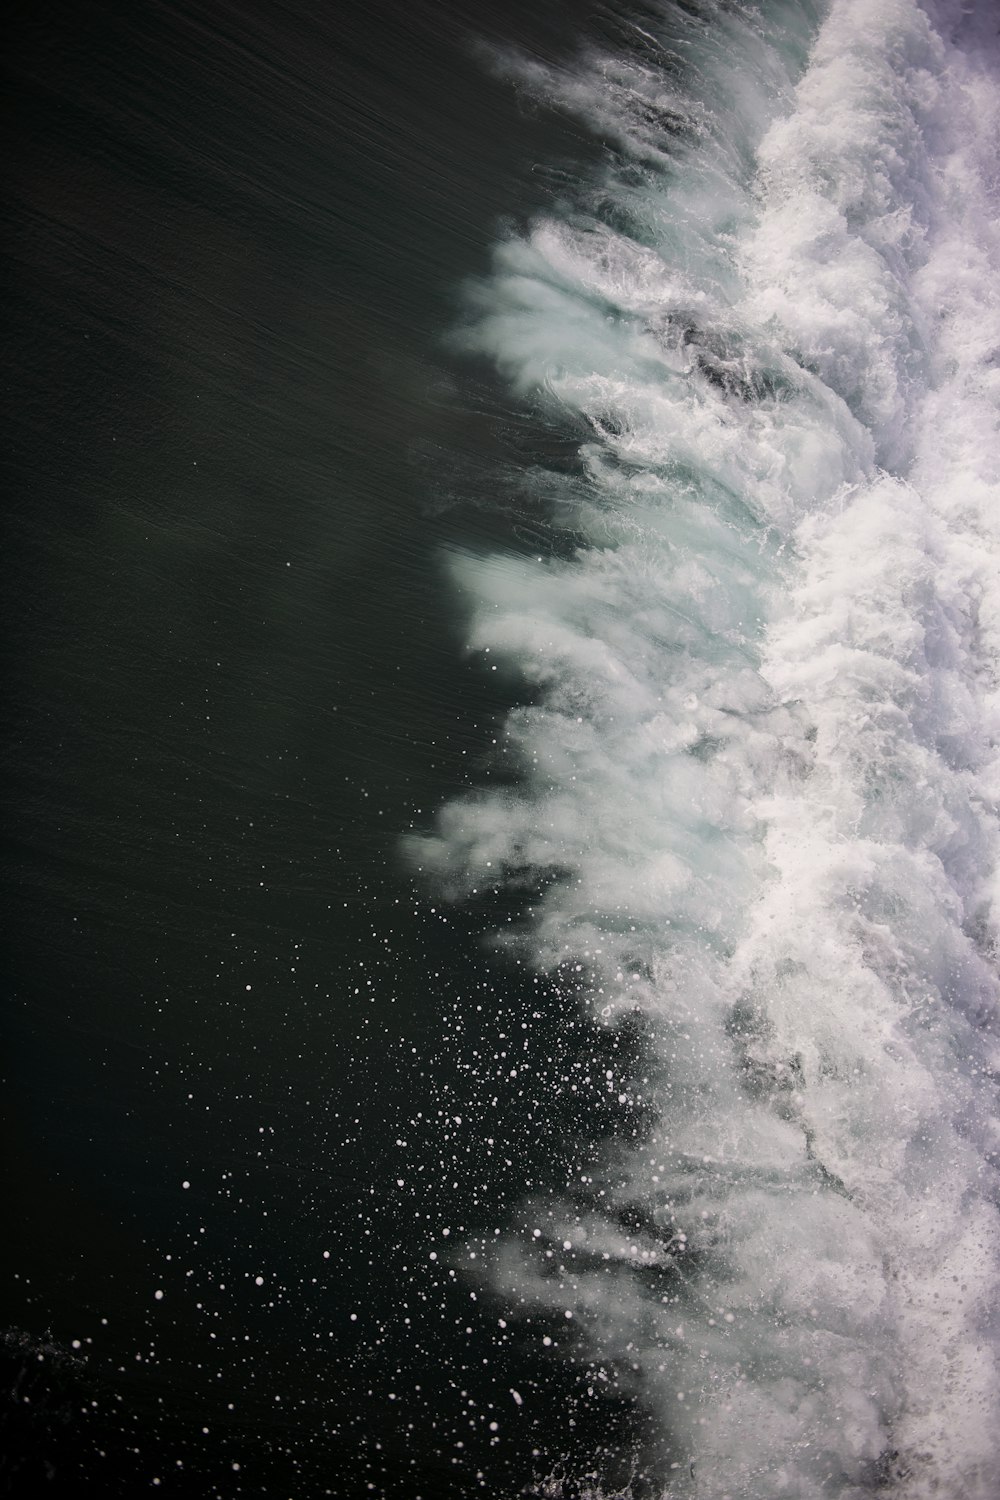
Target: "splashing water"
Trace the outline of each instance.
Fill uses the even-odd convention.
[[[509,1306],[572,1318],[575,1356],[634,1391],[663,1432],[662,1492],[712,1500],[893,1494],[987,1499],[1000,1492],[998,1128],[1000,684],[1000,52],[992,7],[890,0],[717,4],[621,19],[616,50],[588,51],[566,70],[498,59],[523,88],[583,120],[605,143],[605,165],[573,199],[497,249],[493,274],[475,289],[463,343],[493,360],[520,398],[579,436],[573,473],[534,466],[522,481],[582,542],[570,557],[463,557],[454,573],[471,606],[470,647],[511,663],[533,692],[506,725],[521,784],[452,802],[410,850],[435,887],[458,899],[500,878],[540,885],[529,923],[505,939],[610,1025],[639,1015],[650,1043],[648,1077],[606,1079],[608,1093],[647,1111],[572,1193],[523,1204],[527,1232],[502,1235],[484,1274]]]

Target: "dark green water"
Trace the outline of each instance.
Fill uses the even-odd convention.
[[[537,119],[475,59],[475,38],[510,42],[550,58],[573,44],[578,7],[433,3],[339,6],[137,2],[19,10],[5,63],[6,577],[4,1112],[4,1477],[10,1493],[173,1494],[507,1494],[521,1487],[544,1428],[548,1453],[571,1441],[562,1376],[535,1371],[466,1290],[426,1269],[426,1224],[483,1227],[538,1174],[562,1172],[560,1117],[526,1133],[517,1098],[499,1095],[490,1154],[477,1136],[443,1147],[438,1109],[477,1110],[464,1059],[503,1032],[508,974],[479,948],[480,922],[432,914],[398,863],[398,837],[477,774],[506,692],[461,655],[461,624],[442,570],[442,549],[516,527],[488,493],[497,455],[529,439],[503,428],[480,377],[440,350],[462,278],[481,270],[502,222],[522,222],[552,186],[534,167],[584,149],[569,128]],[[490,1438],[487,1403],[537,1375],[538,1401],[519,1429]],[[538,1028],[544,1050],[557,1009]]]

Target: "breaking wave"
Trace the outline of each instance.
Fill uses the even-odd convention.
[[[496,59],[522,89],[580,120],[602,143],[602,166],[526,233],[497,246],[492,274],[471,291],[463,345],[494,362],[516,399],[574,439],[574,463],[526,465],[520,484],[578,543],[561,554],[461,556],[452,571],[470,612],[469,647],[513,668],[527,689],[504,730],[519,782],[453,800],[409,850],[435,889],[458,899],[504,883],[523,886],[530,913],[502,939],[610,1028],[637,1017],[648,1043],[643,1077],[605,1075],[592,1085],[642,1113],[565,1195],[527,1200],[481,1273],[513,1314],[542,1308],[573,1318],[575,1357],[644,1404],[662,1432],[662,1492],[718,1500],[865,1496],[876,1490],[986,1500],[1000,1492],[1000,1220],[998,1216],[1000,660],[1000,61],[992,6],[891,0],[766,5],[717,3],[618,16],[615,46],[589,48],[564,70],[517,58]]]

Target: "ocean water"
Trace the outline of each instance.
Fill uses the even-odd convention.
[[[998,1099],[1000,1072],[1000,23],[988,0],[600,0],[593,4],[232,5],[226,0],[104,1],[21,18],[7,61],[13,144],[5,174],[9,421],[5,1113],[13,1146],[5,1179],[2,1476],[10,1494],[498,1500],[992,1499],[1000,1490]]]
[[[457,901],[491,888],[519,891],[522,903],[495,936],[505,953],[613,1030],[629,1022],[643,1037],[637,1064],[525,1070],[525,1110],[533,1089],[578,1089],[622,1108],[604,1146],[573,1161],[561,1192],[526,1193],[516,1216],[481,1252],[480,1277],[514,1322],[534,1313],[539,1338],[587,1373],[585,1402],[624,1389],[652,1415],[662,1466],[652,1492],[706,1497],[991,1496],[999,1491],[997,1334],[998,791],[1000,268],[997,211],[1000,72],[994,9],[905,0],[833,0],[833,4],[704,5],[620,13],[614,45],[589,45],[564,69],[512,54],[492,59],[529,96],[578,119],[602,140],[602,159],[527,227],[497,244],[491,271],[470,286],[457,340],[500,370],[515,403],[573,443],[574,462],[526,464],[518,484],[570,541],[533,552],[459,550],[451,574],[468,613],[468,649],[525,685],[525,704],[509,713],[496,755],[516,776],[450,801],[409,851],[430,885]],[[537,1494],[611,1494],[599,1475],[559,1469]]]

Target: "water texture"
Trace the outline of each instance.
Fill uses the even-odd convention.
[[[523,500],[569,541],[532,552],[457,550],[450,568],[474,653],[521,684],[497,754],[517,775],[449,801],[407,851],[431,891],[460,901],[507,889],[521,905],[496,941],[610,1031],[631,1026],[644,1040],[635,1068],[593,1068],[572,1086],[619,1106],[620,1128],[556,1195],[528,1196],[475,1272],[509,1317],[565,1318],[564,1356],[587,1373],[590,1396],[625,1391],[652,1415],[658,1489],[703,1500],[935,1495],[985,1500],[1000,1492],[997,1151],[1000,726],[1000,198],[1000,58],[993,7],[901,0],[718,4],[625,11],[565,68],[497,49],[485,61],[520,92],[595,137],[595,160],[529,226],[497,243],[490,273],[469,287],[455,340],[470,361],[488,359],[505,381],[511,405],[563,439],[572,461],[528,463],[518,479]],[[540,1455],[538,1494],[599,1493],[599,1474],[547,1474]]]

